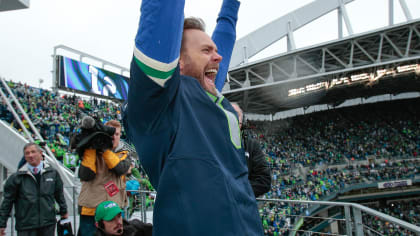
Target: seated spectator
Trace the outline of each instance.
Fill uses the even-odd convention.
[[[129,222],[123,219],[122,216],[123,211],[121,209],[115,202],[111,201],[104,201],[97,206],[95,213],[95,226],[97,227],[96,236],[115,235],[120,235],[125,236],[125,235],[148,236],[152,236],[152,225],[150,224],[144,223],[136,219]]]

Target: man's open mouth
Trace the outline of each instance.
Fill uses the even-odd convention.
[[[218,70],[215,68],[210,69],[206,70],[204,74],[205,74],[205,78],[207,81],[208,82],[214,83]]]

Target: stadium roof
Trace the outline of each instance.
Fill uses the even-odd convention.
[[[250,63],[231,69],[223,93],[230,101],[238,102],[246,113],[265,114],[273,114],[280,111],[320,104],[339,104],[348,99],[362,97],[368,97],[383,94],[396,94],[404,92],[420,92],[420,82],[419,78],[420,70],[419,64],[420,56],[420,21],[417,20],[358,35],[316,46],[294,51],[260,61]]]
[[[13,10],[24,9],[29,8],[29,4],[30,0],[0,0],[0,11],[6,11]]]

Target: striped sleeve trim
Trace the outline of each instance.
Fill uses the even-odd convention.
[[[170,63],[166,63],[160,62],[147,56],[140,51],[140,50],[135,47],[134,50],[134,58],[136,63],[143,72],[150,78],[157,83],[162,86],[164,86],[165,82],[171,77],[175,70],[178,63],[179,57],[174,60],[174,61]]]

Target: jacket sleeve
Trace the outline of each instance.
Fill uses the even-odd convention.
[[[129,223],[135,227],[137,232],[141,234],[138,235],[151,236],[152,236],[153,226],[152,224],[148,223],[141,222],[141,221],[137,219],[134,219],[129,222]]]
[[[89,181],[93,180],[96,176],[96,150],[94,149],[86,149],[84,152],[83,158],[81,164],[79,168],[78,174],[79,178],[83,181]]]
[[[222,5],[221,10],[217,19],[217,24],[212,36],[213,41],[214,41],[218,48],[218,52],[223,58],[219,66],[219,70],[215,82],[216,88],[220,91],[222,91],[227,75],[228,70],[232,53],[236,38],[236,28],[237,18],[240,2],[236,0],[224,0]]]
[[[247,147],[249,155],[249,175],[248,177],[253,190],[256,197],[266,193],[271,190],[271,173],[267,162],[259,144],[256,140],[252,139],[248,139],[248,143]]]
[[[58,172],[56,170],[56,179],[54,196],[57,203],[58,203],[60,210],[60,215],[63,215],[67,213],[67,206],[64,195],[63,183],[61,178]]]
[[[130,167],[131,163],[131,161],[129,157],[128,159],[129,153],[128,151],[124,151],[117,153],[115,153],[109,150],[106,150],[102,155],[103,158],[108,168],[119,176],[126,174]]]
[[[179,70],[177,70],[179,60],[183,27],[185,0],[143,0],[141,4],[141,12],[138,30],[135,39],[134,56],[131,63],[130,74],[130,86],[126,111],[127,113],[127,121],[130,139],[132,139],[133,132],[140,133],[153,133],[158,132],[162,129],[159,119],[165,112],[175,95],[179,84]]]
[[[7,221],[10,215],[10,213],[14,203],[14,201],[17,197],[18,193],[18,187],[16,174],[14,174],[8,178],[4,186],[3,196],[3,200],[0,207],[0,228],[5,228],[7,224]]]

